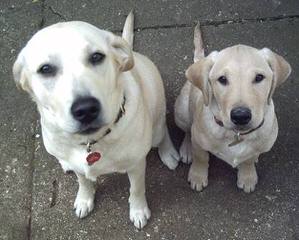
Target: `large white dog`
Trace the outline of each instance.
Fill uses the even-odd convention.
[[[145,226],[150,214],[145,195],[145,179],[146,155],[152,147],[157,147],[161,159],[170,169],[174,169],[177,165],[179,157],[170,139],[166,125],[166,110],[164,89],[160,74],[155,66],[149,59],[142,55],[132,51],[133,39],[133,15],[131,12],[126,21],[122,38],[111,33],[97,28],[87,23],[77,21],[60,23],[47,27],[35,34],[20,53],[13,67],[14,78],[18,86],[28,92],[36,103],[40,113],[43,139],[47,151],[58,159],[64,170],[71,170],[75,172],[78,178],[79,188],[74,206],[78,217],[85,217],[94,207],[95,188],[93,183],[99,175],[115,172],[127,173],[130,181],[130,218],[136,227],[141,228]]]
[[[237,186],[247,192],[253,191],[257,182],[257,176],[255,165],[260,154],[269,151],[277,138],[278,128],[272,96],[276,87],[283,83],[292,71],[290,65],[280,56],[266,48],[260,50],[255,48],[243,45],[237,45],[219,51],[214,51],[205,58],[203,45],[199,25],[195,28],[194,41],[195,46],[194,59],[194,64],[189,67],[186,73],[187,81],[176,101],[175,108],[175,119],[178,126],[187,133],[180,149],[180,154],[183,161],[188,163],[193,161],[189,171],[188,179],[191,183],[191,187],[199,191],[208,185],[208,165],[209,157],[208,152],[212,153],[232,166],[238,168],[238,177]]]

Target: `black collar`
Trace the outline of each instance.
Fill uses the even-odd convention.
[[[125,113],[125,109],[126,97],[124,96],[122,104],[120,108],[117,116],[114,122],[114,124],[117,124],[121,118]],[[105,133],[102,137],[102,138],[106,136],[111,132],[111,128],[108,128]]]
[[[262,121],[256,128],[248,130],[247,132],[240,132],[239,135],[246,135],[251,133],[260,128],[264,123],[264,118]],[[222,127],[224,127],[224,125],[222,121],[218,119],[214,116],[214,119],[217,124]]]
[[[115,125],[125,113],[125,108],[126,98],[124,95],[123,100],[123,101],[118,113],[117,117],[114,122]]]

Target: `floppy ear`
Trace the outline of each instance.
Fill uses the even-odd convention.
[[[208,58],[202,58],[193,64],[187,69],[186,74],[187,79],[191,82],[202,91],[203,96],[205,105],[208,106],[212,98],[212,89],[209,80],[209,73],[213,65],[214,64],[212,60]]]
[[[18,56],[13,66],[13,75],[16,85],[18,89],[21,89],[30,93],[32,92],[28,82],[28,79],[25,68],[24,67],[24,58],[22,52],[18,55]]]
[[[134,65],[134,62],[132,50],[128,43],[120,37],[116,36],[112,43],[112,46],[113,50],[116,60],[119,65],[119,70],[123,72],[130,70]]]
[[[269,65],[273,72],[273,77],[270,90],[268,97],[268,104],[270,104],[275,88],[285,82],[291,72],[291,67],[289,63],[281,56],[275,53],[269,49],[268,48],[264,48],[261,50],[263,55],[266,59]]]

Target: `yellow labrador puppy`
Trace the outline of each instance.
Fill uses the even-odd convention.
[[[94,207],[95,188],[93,183],[99,175],[115,172],[127,173],[130,181],[130,218],[136,227],[141,228],[145,226],[150,214],[145,195],[145,179],[146,155],[152,147],[157,147],[161,159],[171,170],[177,166],[179,157],[169,137],[165,119],[166,109],[163,83],[157,68],[147,57],[132,51],[133,39],[133,15],[131,12],[126,21],[122,38],[111,33],[97,28],[87,23],[77,21],[60,23],[47,27],[35,34],[20,53],[13,67],[14,78],[18,86],[28,92],[36,103],[41,117],[42,132],[44,144],[48,152],[57,158],[65,171],[70,170],[74,171],[78,178],[79,188],[74,205],[77,217],[85,217]]]
[[[278,128],[272,96],[276,87],[283,83],[292,71],[290,65],[280,56],[266,48],[260,50],[255,48],[243,45],[238,45],[226,48],[219,52],[215,51],[205,57],[199,25],[195,27],[194,40],[195,47],[194,56],[194,64],[190,66],[186,72],[187,81],[175,103],[175,119],[178,126],[187,133],[180,148],[180,154],[183,162],[188,163],[192,161],[188,176],[192,188],[200,192],[208,184],[209,151],[232,166],[238,168],[238,175],[237,186],[247,192],[253,191],[258,180],[255,165],[260,154],[269,151],[277,138]]]

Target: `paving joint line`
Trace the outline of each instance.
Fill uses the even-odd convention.
[[[233,19],[220,21],[209,21],[211,20],[202,21],[204,22],[200,24],[203,26],[217,26],[227,24],[232,24],[257,22],[256,23],[270,22],[282,20],[290,20],[299,19],[299,15],[290,15],[286,16],[282,15],[277,15],[279,16],[268,17],[250,18]]]
[[[292,21],[298,19],[299,19],[299,15],[289,15],[287,16],[281,15],[277,16],[271,17],[247,18],[236,19],[220,20],[205,20],[199,21],[201,26],[213,26],[217,27],[221,25],[234,24],[238,24],[255,23],[273,22],[275,21],[288,20]],[[134,32],[139,32],[145,30],[167,29],[176,28],[189,28],[194,27],[197,22],[192,22],[194,23],[173,24],[165,25],[156,25],[141,27],[134,28]],[[119,33],[123,31],[118,29],[114,31],[113,32]]]
[[[38,142],[36,139],[33,144],[34,148],[32,153],[31,156],[31,173],[31,185],[30,190],[31,196],[29,208],[29,216],[27,230],[27,239],[30,240],[32,239],[32,212],[33,200],[33,196],[34,172],[34,163],[36,147],[38,143]],[[41,19],[37,27],[37,30],[39,30],[43,28],[45,24],[45,14],[46,4],[46,0],[41,0]],[[32,132],[36,133],[39,125],[38,122],[38,120],[36,120],[34,127],[34,131]]]
[[[29,212],[29,216],[27,230],[27,238],[28,240],[32,239],[32,215],[33,197],[33,193],[34,185],[33,187],[34,181],[34,163],[35,155],[37,147],[38,142],[34,136],[36,132],[37,132],[39,127],[38,121],[37,119],[34,123],[34,124],[32,127],[33,137],[34,139],[32,144],[33,148],[33,150],[30,154],[31,162],[31,170],[30,175],[31,181],[30,186],[30,190],[29,190],[31,194],[30,195]]]

